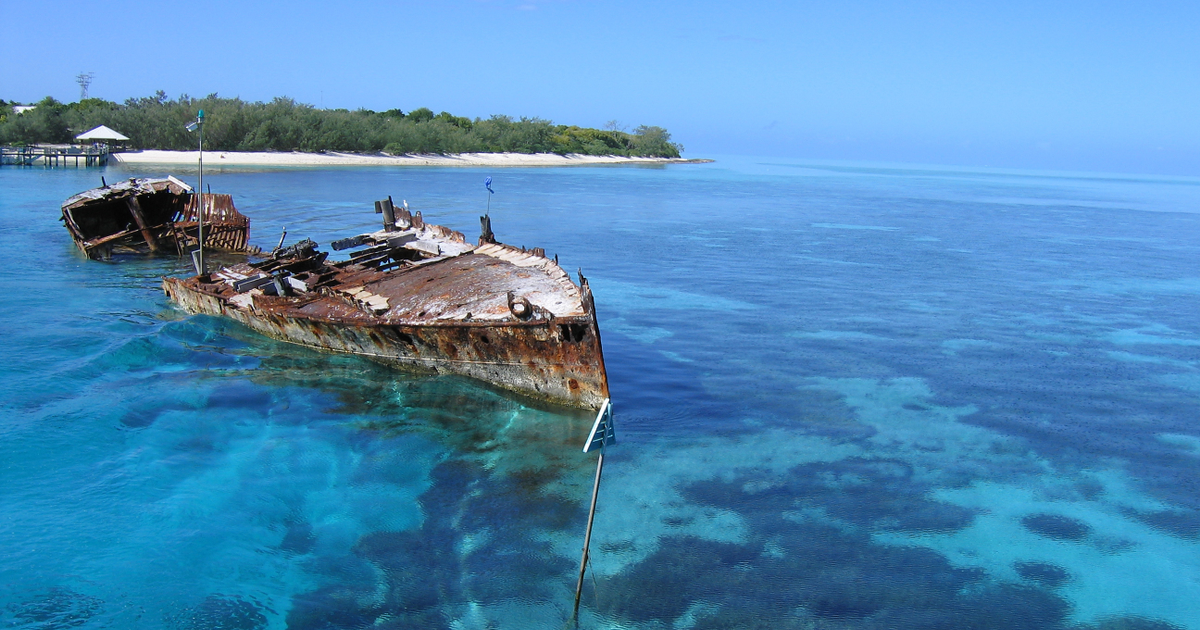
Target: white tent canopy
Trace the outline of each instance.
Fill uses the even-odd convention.
[[[101,125],[91,130],[76,136],[77,140],[103,140],[124,141],[129,140],[129,138],[103,125]]]

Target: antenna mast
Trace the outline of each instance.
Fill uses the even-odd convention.
[[[81,73],[76,78],[76,82],[81,86],[81,94],[80,101],[84,100],[88,98],[88,90],[91,82],[94,77],[94,72]]]

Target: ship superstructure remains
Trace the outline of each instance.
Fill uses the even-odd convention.
[[[199,246],[200,218],[203,217],[204,249],[257,254],[259,249],[248,246],[250,220],[234,208],[231,196],[226,194],[198,194],[187,184],[171,175],[165,178],[132,178],[111,184],[102,181],[103,186],[74,195],[63,203],[61,219],[77,245],[89,258],[105,260],[116,254],[167,253],[181,255]]]

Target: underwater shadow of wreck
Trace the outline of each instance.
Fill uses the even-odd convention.
[[[561,595],[561,584],[575,566],[555,553],[548,541],[535,535],[539,531],[568,529],[584,519],[586,510],[581,503],[542,493],[546,478],[491,474],[476,462],[450,459],[434,468],[432,487],[419,497],[426,517],[421,527],[411,531],[377,531],[362,536],[354,546],[354,562],[373,567],[380,573],[364,572],[366,579],[332,584],[297,597],[287,619],[288,627],[298,629],[338,627],[415,628],[451,628],[469,604],[519,600],[543,603]],[[379,574],[384,575],[382,585],[370,578]]]
[[[362,535],[353,547],[353,556],[315,558],[313,572],[325,576],[324,585],[296,597],[286,620],[290,628],[362,627],[395,628],[450,628],[470,603],[489,603],[517,599],[541,603],[557,597],[577,566],[557,553],[544,532],[575,531],[586,521],[586,498],[579,489],[588,490],[593,458],[579,451],[594,416],[591,412],[542,406],[465,378],[408,374],[355,357],[317,353],[285,346],[266,352],[255,344],[246,350],[261,358],[254,367],[237,373],[258,385],[312,389],[329,395],[332,406],[323,412],[352,417],[356,440],[376,440],[415,434],[442,445],[445,457],[429,472],[431,485],[418,499],[423,515],[420,528],[407,531],[373,531]]]

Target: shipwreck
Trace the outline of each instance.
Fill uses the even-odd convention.
[[[205,249],[258,254],[258,249],[248,245],[250,220],[235,209],[230,194],[195,193],[189,185],[173,176],[163,178],[134,178],[111,184],[104,181],[101,187],[74,195],[62,204],[62,220],[81,251],[91,259],[108,260],[115,254],[169,253],[182,255],[198,247],[202,218]]]
[[[471,377],[529,397],[569,406],[599,409],[609,393],[593,297],[587,280],[580,272],[577,284],[542,248],[521,249],[495,241],[489,217],[481,217],[482,233],[477,244],[470,244],[461,232],[424,222],[421,214],[393,204],[390,198],[376,203],[376,212],[384,215],[383,229],[330,243],[333,250],[349,250],[349,259],[332,263],[311,239],[274,250],[264,261],[238,263],[191,278],[164,278],[162,287],[168,296],[188,312],[229,317],[269,337],[317,349],[352,354],[405,369]]]

